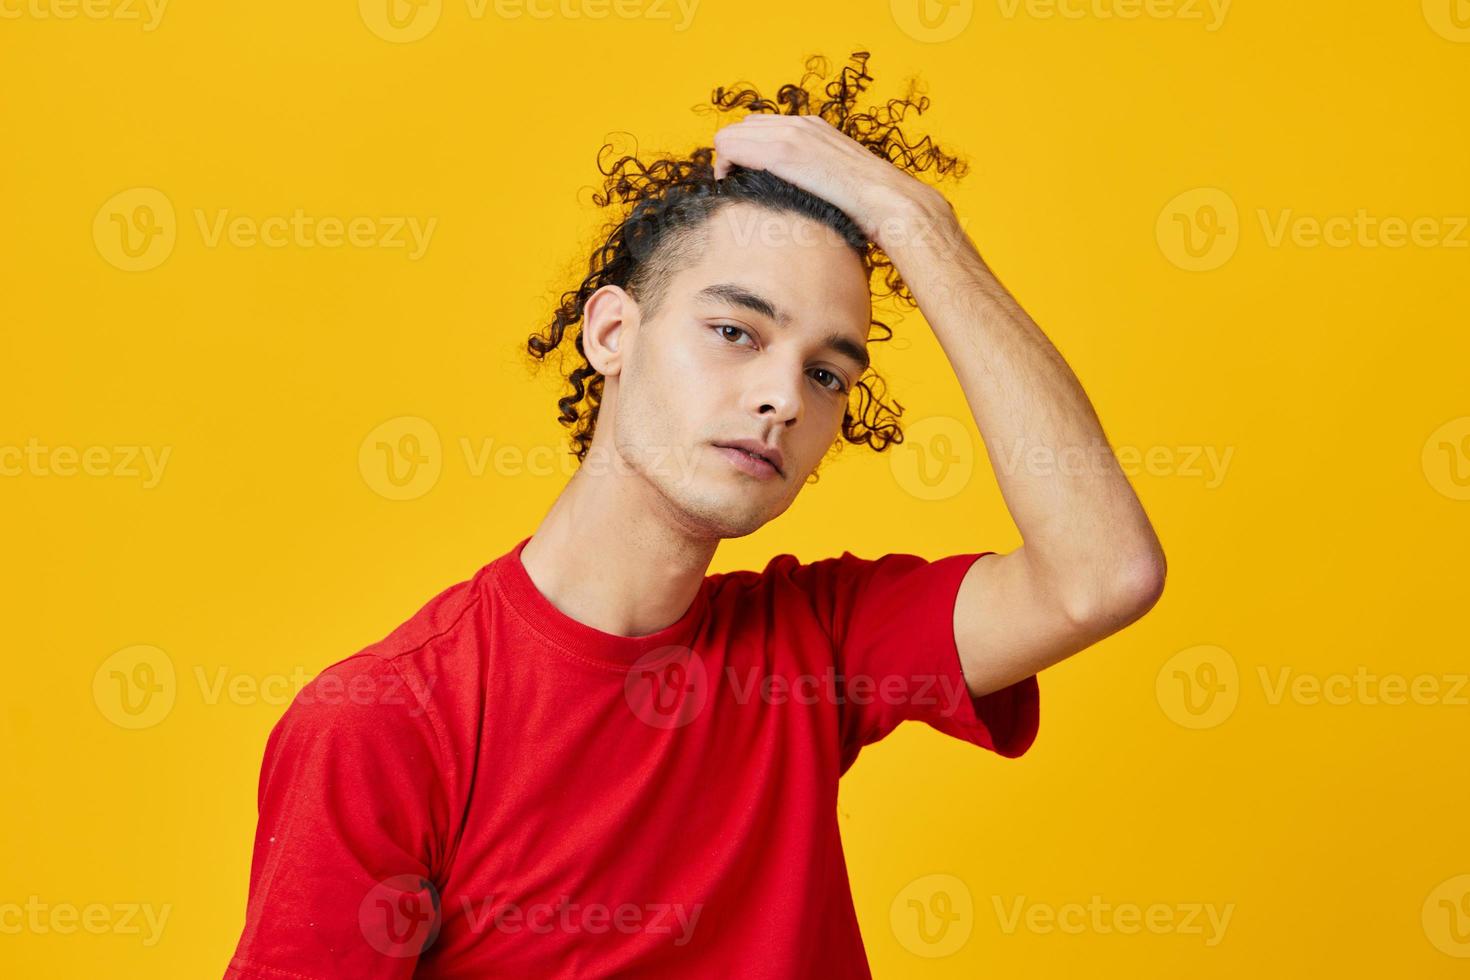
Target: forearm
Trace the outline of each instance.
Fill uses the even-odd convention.
[[[1080,615],[1115,604],[1146,600],[1144,594],[1161,585],[1164,567],[1163,551],[1138,499],[1111,450],[1097,416],[1078,379],[1052,343],[992,273],[942,197],[936,195],[911,204],[905,216],[880,243],[908,285],[952,365],[982,437],[1004,499],[1023,540],[1029,566]]]

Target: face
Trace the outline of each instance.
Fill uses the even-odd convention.
[[[621,463],[677,510],[678,519],[701,532],[720,538],[747,535],[785,511],[838,436],[852,388],[864,370],[871,313],[869,283],[858,256],[830,228],[807,218],[743,202],[722,207],[702,227],[705,240],[697,261],[676,272],[654,318],[643,320],[637,303],[616,287],[603,287],[616,295],[590,298],[584,344],[606,381],[594,444],[610,441]],[[776,466],[750,458],[736,443],[776,460]]]

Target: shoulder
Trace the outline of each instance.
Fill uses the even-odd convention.
[[[384,637],[359,651],[354,657],[368,656],[395,663],[401,667],[406,661],[421,660],[428,649],[444,656],[467,649],[458,642],[475,636],[478,616],[483,614],[485,599],[484,578],[490,574],[490,565],[481,568],[474,576],[449,586],[431,597],[421,607]]]
[[[360,651],[326,667],[302,687],[276,725],[272,737],[296,740],[329,736],[336,742],[390,742],[407,732],[421,730],[426,724],[426,706],[421,693],[412,686],[392,660]]]
[[[707,576],[712,597],[738,601],[748,600],[755,594],[765,592],[799,590],[815,563],[803,563],[795,554],[783,553],[770,558],[760,570],[744,569],[721,572]]]
[[[734,571],[712,576],[717,588],[744,590],[764,588],[783,589],[811,594],[858,582],[869,576],[898,574],[934,564],[931,560],[913,554],[897,552],[867,558],[845,549],[839,555],[804,561],[795,554],[783,553],[771,557],[760,571]]]
[[[771,556],[761,570],[738,570],[716,573],[709,576],[712,582],[725,587],[746,588],[772,582],[790,581],[839,565],[848,566],[866,561],[849,551],[844,551],[838,556],[804,561],[793,553],[783,553]]]
[[[786,608],[796,605],[818,612],[830,607],[837,596],[863,578],[866,572],[893,559],[913,556],[884,556],[878,559],[867,559],[845,550],[839,555],[806,561],[791,552],[771,556],[760,570],[737,570],[710,576],[712,596],[726,604],[744,605],[753,603],[772,604]]]
[[[270,731],[266,743],[259,787],[259,804],[283,794],[302,794],[303,799],[339,798],[369,772],[384,796],[432,793],[431,786],[451,783],[455,768],[441,734],[422,698],[389,660],[367,654],[357,654],[330,665],[303,686]]]
[[[771,557],[762,570],[725,573],[726,587],[747,602],[761,602],[778,606],[785,612],[793,608],[809,609],[836,639],[841,637],[845,623],[857,619],[895,621],[952,610],[953,599],[970,566],[983,552],[956,553],[933,559],[906,552],[890,552],[866,557],[847,549],[835,556],[805,561],[788,552]]]
[[[365,746],[423,745],[452,769],[451,731],[464,710],[473,712],[483,670],[483,609],[482,568],[475,576],[440,590],[383,638],[329,664],[303,686],[275,727],[273,739],[322,739],[340,745],[355,743]]]

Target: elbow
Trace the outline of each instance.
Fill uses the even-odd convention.
[[[1082,595],[1073,595],[1066,604],[1068,618],[1082,628],[1112,632],[1140,618],[1156,605],[1163,593],[1167,570],[1167,564],[1161,548],[1155,542],[1153,547],[1120,563],[1111,571],[1098,579]]]
[[[1156,605],[1163,593],[1167,571],[1167,564],[1161,548],[1156,547],[1153,553],[1132,561],[1123,581],[1119,602],[1132,620],[1141,617]]]

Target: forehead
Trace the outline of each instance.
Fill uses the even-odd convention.
[[[846,327],[865,340],[872,314],[869,281],[860,258],[833,228],[807,217],[741,202],[720,208],[704,223],[698,258],[678,275],[681,294],[692,295],[712,283],[734,279],[756,287],[794,320],[809,327]]]

